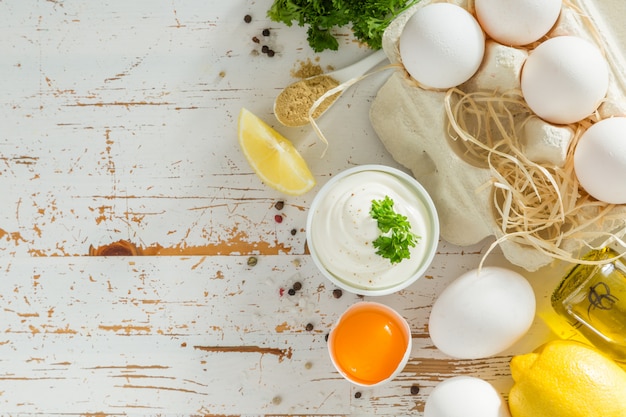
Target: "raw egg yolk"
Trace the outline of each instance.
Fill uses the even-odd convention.
[[[356,309],[344,316],[333,330],[333,342],[331,346],[331,350],[335,360],[340,369],[354,381],[367,385],[375,384],[390,377],[400,364],[406,352],[408,341],[403,325],[398,319],[382,309],[368,306],[364,308]]]

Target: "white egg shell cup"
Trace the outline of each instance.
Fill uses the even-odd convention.
[[[407,341],[404,354],[394,371],[386,378],[377,382],[367,383],[357,380],[343,370],[341,366],[338,362],[333,352],[333,347],[335,336],[334,328],[330,331],[327,343],[328,352],[331,362],[339,374],[340,374],[348,381],[358,386],[369,388],[379,387],[388,383],[396,378],[404,369],[407,364],[411,354],[412,344],[411,329],[407,321],[402,315],[392,308],[384,304],[370,301],[363,301],[352,305],[346,309],[342,315],[337,321],[335,328],[348,313],[371,305],[384,310],[389,314],[395,317],[398,323],[402,325],[401,329]]]
[[[419,89],[404,71],[396,71],[380,89],[370,109],[370,120],[380,139],[396,161],[408,168],[429,193],[439,213],[441,237],[451,243],[463,246],[474,244],[490,236],[503,237],[501,226],[496,220],[490,187],[484,187],[492,178],[488,168],[480,168],[461,157],[452,147],[447,131],[447,118],[444,106],[445,91]],[[609,67],[609,88],[606,99],[597,111],[601,119],[626,114],[626,87],[618,75],[626,72],[626,67],[614,42],[607,38],[598,39],[593,36],[587,22],[582,20],[578,12],[564,4],[559,19],[547,37],[570,35],[582,37],[597,45],[605,53]],[[498,87],[500,91],[520,87],[520,74],[527,54],[523,49],[506,46],[487,40],[484,61],[476,74],[460,87],[467,92]],[[521,141],[525,154],[537,162],[563,166],[567,149],[575,133],[568,126],[550,124],[538,118],[526,124]],[[554,258],[534,248],[505,239],[500,245],[504,255],[511,263],[532,271],[550,263]],[[422,0],[391,23],[383,36],[383,48],[392,63],[402,63],[398,43],[405,24],[415,11],[434,1]],[[609,232],[626,227],[626,206],[618,205],[612,208],[601,225],[590,225],[585,231]],[[599,0],[572,0],[583,12],[592,16],[597,15],[593,2]],[[563,241],[560,248],[575,256],[584,244],[571,239]],[[591,20],[600,36],[607,36],[608,31],[595,20]],[[471,3],[466,0],[456,0],[451,2],[467,9]]]

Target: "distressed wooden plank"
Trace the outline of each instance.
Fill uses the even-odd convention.
[[[44,413],[75,414],[100,413],[113,415],[120,411],[141,414],[161,413],[167,415],[178,413],[189,415],[216,414],[290,413],[295,411],[313,414],[348,413],[349,386],[336,374],[332,375],[329,362],[320,360],[325,353],[323,343],[317,343],[306,351],[289,351],[280,347],[254,346],[255,340],[249,341],[249,348],[218,345],[208,342],[206,337],[168,338],[156,336],[71,336],[60,338],[48,335],[29,337],[23,335],[12,340],[19,342],[22,338],[22,349],[14,350],[9,344],[0,347],[3,353],[0,389],[3,393],[0,403],[4,413]],[[304,344],[300,335],[290,335],[274,341],[267,340],[268,344],[288,343],[292,346]],[[245,336],[239,343],[247,342]]]
[[[5,312],[4,332],[9,333],[61,333],[90,335],[101,334],[181,336],[199,334],[208,334],[220,341],[241,333],[258,333],[261,340],[264,335],[276,333],[303,333],[308,320],[320,325],[317,334],[330,326],[327,317],[339,312],[357,298],[348,294],[339,301],[332,297],[332,287],[321,278],[308,258],[292,257],[260,257],[257,266],[247,266],[247,257],[197,257],[171,261],[165,260],[153,261],[149,258],[83,258],[68,260],[58,258],[46,258],[32,267],[26,262],[14,259],[6,268],[8,275],[2,282],[2,292],[0,296]],[[287,291],[295,281],[303,282],[303,289],[293,296],[288,296]]]
[[[337,300],[320,292],[321,281],[298,275],[310,272],[310,265],[297,265],[298,257],[281,257],[270,264],[263,257],[253,269],[247,266],[246,257],[168,259],[151,257],[106,259],[82,257],[67,262],[68,258],[44,258],[35,267],[28,261],[13,260],[5,266],[0,302],[4,313],[0,390],[5,411],[29,413],[116,413],[119,409],[144,413],[225,414],[284,413],[347,413],[350,387],[332,368],[326,354],[324,322],[329,315],[336,314],[355,296]],[[294,278],[306,283],[299,296],[280,295],[280,288],[293,284]],[[305,332],[303,319],[318,322],[320,330]],[[323,314],[313,300],[319,300],[329,310]],[[47,393],[33,399],[32,391]]]
[[[339,300],[332,295],[333,286],[318,273],[308,256],[259,256],[257,266],[247,266],[247,256],[177,257],[118,257],[39,258],[35,264],[25,257],[3,261],[0,285],[0,305],[4,314],[0,342],[0,402],[3,410],[19,413],[102,413],[114,415],[119,410],[143,413],[224,414],[347,414],[398,415],[422,410],[431,388],[449,376],[469,374],[485,378],[506,395],[511,383],[508,367],[510,356],[536,347],[547,336],[540,324],[519,344],[501,356],[475,361],[451,360],[435,350],[427,335],[427,320],[433,299],[453,278],[481,260],[483,247],[466,253],[441,242],[438,256],[426,276],[408,289],[376,300],[393,306],[405,316],[412,327],[414,346],[409,363],[401,375],[387,386],[360,390],[342,379],[331,366],[326,349],[325,336],[344,309],[360,299],[356,295],[345,293]],[[281,292],[299,281],[304,287],[293,296]],[[421,386],[419,395],[410,395],[411,385]],[[33,398],[32,391],[46,390],[47,394]],[[314,324],[314,331],[305,331],[306,323]]]
[[[297,248],[284,241],[290,229],[280,232],[267,213],[272,204],[262,204],[283,197],[259,182],[240,153],[236,139],[236,119],[241,107],[247,106],[272,123],[271,104],[280,89],[293,80],[290,73],[299,60],[312,55],[302,36],[292,36],[299,29],[270,24],[264,16],[267,5],[255,4],[244,9],[235,3],[165,4],[115,2],[86,6],[73,2],[38,2],[35,9],[3,3],[1,44],[6,53],[0,158],[0,184],[7,195],[0,203],[0,253],[12,256],[69,256],[86,254],[90,244],[98,246],[126,238],[147,249],[147,254],[176,255],[187,254],[302,253],[302,239],[297,240]],[[355,130],[367,116],[369,101],[383,81],[382,75],[354,88],[336,108],[348,108],[353,118],[326,116],[323,125],[334,145],[325,159],[318,159],[323,150],[310,129],[279,129],[301,146],[321,184],[336,171],[358,163],[378,162],[394,165],[368,124]],[[347,42],[342,56],[326,53],[324,60],[339,66],[369,52]],[[263,41],[273,44],[279,53],[273,59],[252,52],[261,47],[250,40],[271,25],[272,35]],[[292,224],[301,230],[311,195],[290,199],[290,206],[300,210]],[[256,16],[251,25],[243,22],[244,11]]]
[[[360,298],[345,291],[340,299],[335,298],[332,293],[334,286],[317,271],[309,256],[257,256],[257,265],[249,266],[247,256],[224,256],[171,258],[131,257],[58,257],[40,258],[34,263],[28,258],[2,260],[3,278],[0,282],[0,300],[5,311],[4,333],[56,333],[67,327],[69,334],[134,334],[133,329],[122,324],[135,325],[141,334],[183,335],[207,334],[225,335],[244,332],[257,332],[261,335],[277,333],[302,333],[307,323],[312,321],[318,334],[328,330],[343,310]],[[391,295],[374,298],[398,308],[407,318],[416,333],[426,332],[426,319],[431,303],[452,279],[478,264],[482,257],[482,250],[464,252],[441,241],[436,259],[423,278],[409,288]],[[286,292],[297,281],[302,283],[302,289],[291,297]],[[112,311],[102,310],[102,306],[112,306]]]

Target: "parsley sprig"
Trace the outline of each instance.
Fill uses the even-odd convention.
[[[275,0],[268,11],[268,16],[271,20],[283,23],[290,27],[295,21],[299,26],[308,25],[307,39],[314,52],[320,52],[326,49],[337,50],[339,45],[337,39],[331,31],[334,28],[350,24],[356,38],[367,44],[373,49],[380,49],[382,45],[382,36],[385,29],[394,18],[409,7],[417,2],[417,0],[279,0]]]
[[[406,216],[396,213],[393,208],[394,202],[388,195],[382,200],[372,200],[370,215],[377,223],[379,229],[382,233],[377,239],[373,241],[373,245],[377,250],[376,254],[389,259],[392,264],[401,262],[404,259],[410,259],[410,247],[415,247],[420,237],[411,232],[411,226]]]

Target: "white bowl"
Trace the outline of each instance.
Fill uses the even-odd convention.
[[[352,305],[343,313],[329,334],[328,341],[328,350],[331,361],[335,368],[345,379],[358,386],[371,387],[382,385],[394,379],[405,367],[410,357],[412,346],[412,337],[410,327],[406,319],[393,309],[383,304],[374,302],[362,301]],[[358,327],[363,330],[361,335],[355,337],[351,332],[341,335],[344,330],[341,326],[342,322],[352,320],[359,314],[368,314],[360,320],[366,320],[370,323],[379,322],[384,325],[384,329],[368,328],[359,322]],[[401,345],[402,351],[392,349],[382,341],[380,345],[374,346],[375,338],[382,334],[388,335],[394,330],[402,334],[403,344]],[[354,342],[351,351],[344,351],[336,354],[334,347],[337,338],[343,339],[342,344],[349,340]],[[379,379],[363,379],[364,375],[372,372],[387,374]],[[394,356],[397,362],[390,373],[385,364],[390,360],[390,356]],[[355,372],[345,368],[350,366],[358,368],[363,366],[367,369],[359,369]],[[371,314],[384,316],[378,320],[373,318]],[[351,360],[350,353],[360,358],[356,360]],[[365,356],[369,359],[365,365],[361,362]],[[382,369],[378,367],[380,359]],[[361,371],[361,378],[356,374]]]
[[[436,209],[428,193],[416,179],[397,169],[381,165],[364,165],[348,169],[338,174],[326,183],[314,198],[307,217],[306,235],[308,247],[314,262],[323,275],[340,288],[356,294],[377,296],[390,294],[405,288],[422,276],[429,267],[436,252],[439,239],[439,223]],[[381,234],[376,222],[369,214],[372,200],[382,200],[387,195],[394,200],[394,211],[409,217],[412,231],[420,237],[416,246],[412,248],[410,258],[395,264],[377,254],[372,242]]]

